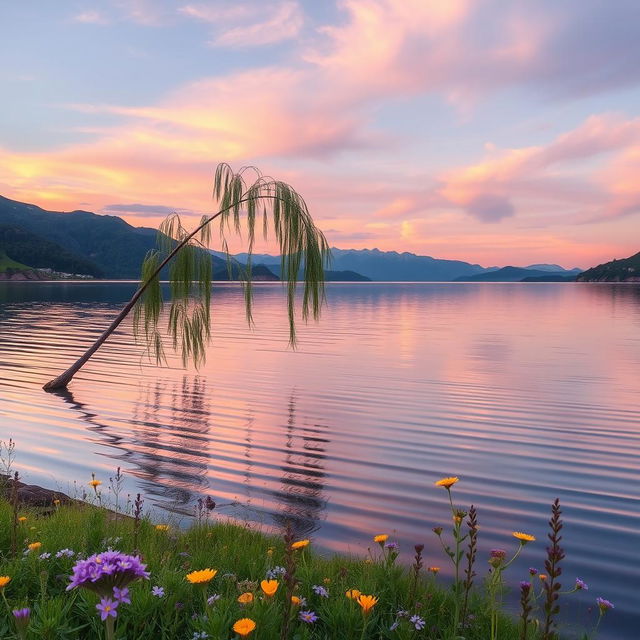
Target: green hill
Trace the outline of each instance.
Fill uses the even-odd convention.
[[[640,252],[625,259],[614,260],[589,269],[578,276],[577,280],[583,282],[640,282]]]
[[[55,271],[74,274],[90,275],[99,278],[103,273],[94,263],[80,256],[75,255],[65,249],[58,244],[47,240],[26,230],[7,225],[0,225],[0,250],[10,259],[21,266],[10,268],[33,269],[51,269]]]
[[[68,213],[46,211],[37,206],[14,201],[0,196],[0,227],[6,227],[24,234],[24,238],[31,238],[24,243],[31,246],[31,251],[38,255],[58,258],[84,265],[83,270],[67,268],[57,268],[51,263],[35,264],[25,261],[35,267],[54,269],[74,273],[85,273],[111,279],[139,279],[141,263],[148,251],[156,247],[156,230],[143,227],[133,227],[117,216],[99,215],[84,211],[75,211]],[[229,280],[226,261],[212,255],[213,277],[217,280]],[[265,266],[257,266],[252,269],[254,279],[273,280],[279,279]],[[238,279],[242,265],[234,261],[232,265],[232,279]],[[22,260],[17,256],[6,250],[7,255],[17,261]],[[39,244],[34,238],[39,237]]]
[[[8,257],[4,251],[0,248],[0,273],[3,273],[9,269],[16,270],[27,270],[31,268],[26,265],[17,262]]]

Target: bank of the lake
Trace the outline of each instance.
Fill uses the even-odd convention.
[[[154,523],[144,516],[141,499],[125,507],[127,515],[102,507],[101,481],[95,479],[90,482],[90,505],[51,492],[52,504],[32,508],[17,501],[17,493],[5,485],[8,497],[0,500],[0,588],[5,606],[0,609],[0,638],[46,639],[133,638],[137,640],[254,637],[262,640],[299,639],[416,638],[482,640],[510,640],[542,638],[549,619],[545,612],[545,581],[532,575],[526,588],[520,583],[520,593],[526,593],[527,623],[502,611],[501,603],[507,591],[503,581],[473,575],[485,573],[485,559],[475,558],[473,512],[453,525],[453,545],[469,551],[460,565],[461,580],[457,588],[440,579],[438,568],[424,565],[423,547],[416,547],[414,563],[408,568],[399,563],[396,543],[386,534],[371,536],[369,554],[365,559],[338,555],[324,557],[314,552],[311,540],[298,540],[286,526],[282,537],[268,536],[255,526],[234,524],[209,517],[216,504],[202,500],[196,521],[186,531],[169,522]],[[510,559],[528,540],[527,534],[514,534],[512,550],[492,553],[490,576],[506,573]],[[571,634],[560,627],[559,637],[585,637]],[[453,479],[443,479],[445,491]]]

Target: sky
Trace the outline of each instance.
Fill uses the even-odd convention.
[[[188,225],[215,209],[211,197],[213,171],[219,162],[255,166],[299,190],[332,246],[402,251],[500,266],[548,262],[583,268],[640,251],[640,3],[636,0],[206,0],[192,2],[163,0],[2,0],[0,55],[0,195],[59,211],[81,209],[120,216],[135,226],[156,226],[168,212],[179,211]]]

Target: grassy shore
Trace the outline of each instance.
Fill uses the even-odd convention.
[[[553,624],[554,591],[552,575],[550,595],[546,594],[544,581],[531,579],[531,587],[520,586],[524,617],[513,618],[499,610],[504,588],[503,572],[528,539],[514,535],[512,552],[498,551],[476,563],[474,547],[478,532],[472,513],[460,512],[451,500],[453,521],[452,532],[435,531],[443,542],[445,560],[457,565],[458,581],[451,586],[439,578],[437,568],[423,566],[421,547],[417,547],[413,566],[399,565],[396,547],[382,532],[372,542],[370,558],[321,557],[306,540],[297,540],[290,530],[281,537],[269,537],[254,528],[210,520],[204,503],[192,527],[185,531],[140,517],[142,509],[119,516],[94,504],[52,504],[45,514],[4,499],[0,504],[0,588],[4,602],[0,611],[0,638],[43,639],[114,638],[132,640],[232,639],[246,637],[263,640],[354,639],[399,639],[532,640],[557,637]],[[111,568],[101,576],[67,591],[74,568],[110,548],[140,558],[149,576],[137,576]],[[110,557],[98,555],[92,567],[104,568]],[[552,610],[544,611],[548,599]],[[116,583],[122,590],[111,590]]]

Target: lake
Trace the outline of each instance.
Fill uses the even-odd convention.
[[[601,638],[636,639],[640,618],[640,285],[525,283],[506,284],[398,283],[330,284],[321,322],[300,325],[298,350],[290,350],[282,286],[267,283],[255,286],[254,328],[246,327],[241,288],[232,284],[215,284],[212,303],[213,331],[206,364],[199,371],[182,369],[176,359],[166,369],[151,366],[131,338],[131,323],[125,323],[74,379],[66,394],[46,394],[40,386],[70,365],[104,328],[134,290],[135,283],[0,283],[0,439],[17,441],[17,467],[26,481],[77,494],[95,472],[105,485],[120,465],[126,474],[126,493],[143,492],[147,508],[170,511],[186,521],[199,497],[210,495],[219,505],[219,514],[277,527],[288,521],[322,549],[365,554],[374,533],[389,533],[409,557],[415,543],[426,542],[426,564],[447,567],[431,527],[450,522],[445,492],[432,484],[442,476],[459,475],[453,494],[458,505],[476,504],[481,528],[478,573],[484,575],[489,548],[516,549],[511,531],[525,531],[537,536],[507,574],[512,584],[526,578],[529,565],[542,569],[550,504],[559,496],[565,521],[563,585],[569,589],[580,576],[591,588],[563,600],[572,620],[581,622],[598,595],[611,600],[617,608],[603,622]]]

